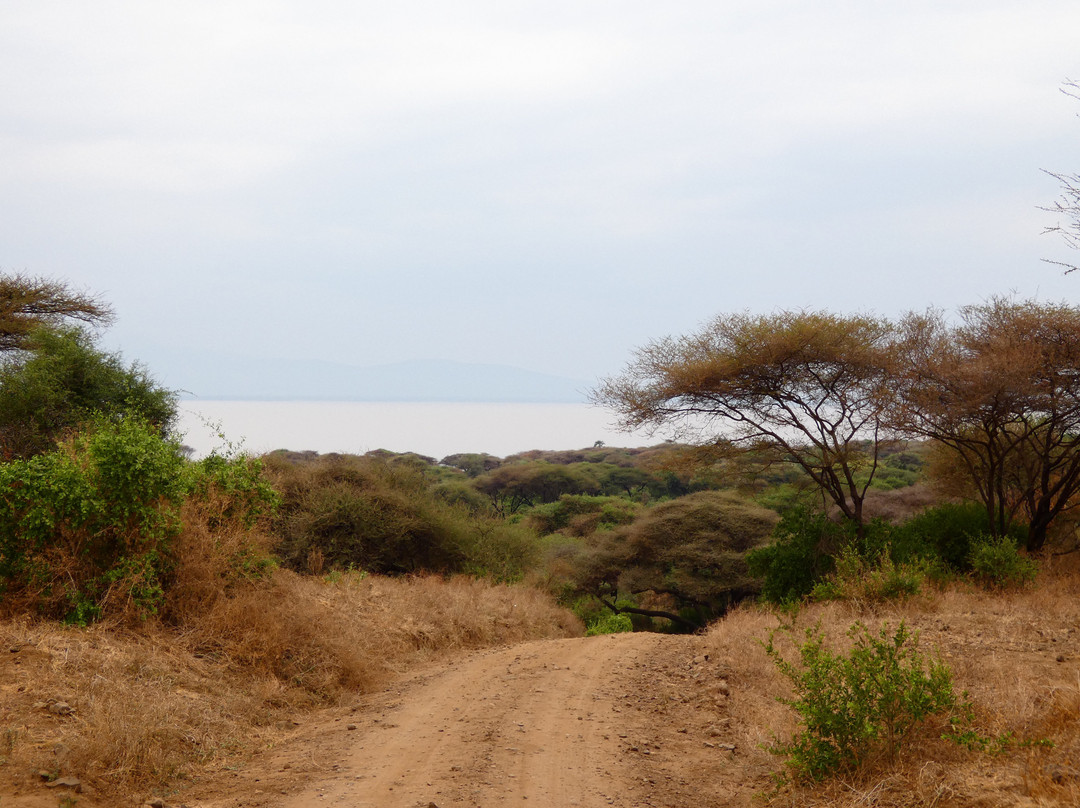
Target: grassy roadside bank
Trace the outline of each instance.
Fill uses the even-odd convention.
[[[583,630],[575,618],[536,590],[520,586],[494,585],[469,578],[422,577],[393,579],[349,573],[311,579],[279,570],[268,580],[233,594],[178,630],[149,624],[135,628],[105,621],[83,629],[19,617],[0,624],[0,805],[42,796],[44,780],[72,775],[82,782],[79,805],[108,804],[239,763],[256,750],[272,746],[298,717],[317,707],[336,705],[376,687],[398,672],[454,651],[549,637],[575,636]],[[66,791],[48,792],[50,806]]]
[[[1036,586],[1017,591],[988,592],[960,583],[904,601],[875,604],[821,603],[802,607],[792,620],[797,631],[818,626],[831,648],[851,646],[846,631],[857,620],[876,632],[881,626],[896,627],[902,621],[919,636],[919,649],[941,659],[952,672],[954,686],[973,706],[970,726],[984,742],[962,745],[941,736],[956,730],[943,719],[930,721],[905,738],[895,755],[873,756],[855,771],[814,784],[787,784],[773,792],[759,795],[756,804],[850,808],[869,805],[891,808],[914,806],[1061,806],[1080,804],[1080,581],[1073,561],[1068,569],[1043,567]],[[792,697],[790,683],[781,676],[760,643],[772,629],[792,618],[754,606],[737,609],[707,632],[708,650],[725,673],[733,694],[718,707],[738,753],[716,765],[715,784],[753,773],[782,772],[785,760],[766,750],[797,731],[795,712],[777,700]]]

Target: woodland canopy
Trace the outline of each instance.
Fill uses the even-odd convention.
[[[955,322],[936,311],[910,314],[896,322],[867,316],[791,311],[765,315],[722,315],[689,337],[659,339],[640,349],[622,374],[603,381],[593,399],[618,413],[624,427],[666,429],[729,452],[796,466],[818,489],[823,500],[864,534],[863,503],[879,467],[881,449],[904,439],[930,439],[949,454],[968,491],[986,507],[993,536],[1005,535],[1017,520],[1028,524],[1027,549],[1034,551],[1043,547],[1051,521],[1076,506],[1080,485],[1080,307],[996,298],[984,304],[964,307]]]

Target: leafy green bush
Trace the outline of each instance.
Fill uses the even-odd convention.
[[[10,608],[31,608],[44,615],[83,625],[107,614],[131,611],[143,617],[157,613],[177,574],[176,540],[184,529],[182,514],[189,501],[212,502],[210,529],[231,522],[248,527],[274,507],[275,495],[262,478],[258,464],[246,458],[230,459],[214,456],[194,464],[185,461],[178,442],[162,438],[157,427],[135,418],[113,421],[99,416],[94,425],[70,438],[53,451],[0,465],[0,592]],[[265,566],[266,558],[252,553],[242,539],[234,542],[244,564]]]
[[[118,422],[100,421],[93,429],[80,433],[54,451],[0,465],[0,585],[6,593],[16,593],[48,615],[83,623],[100,615],[109,603],[128,604],[145,614],[156,611],[169,569],[169,543],[181,529],[179,510],[189,486],[178,444],[162,439],[154,428],[135,418]]]
[[[143,367],[137,364],[126,365],[119,354],[109,354],[96,349],[89,334],[75,329],[55,331],[40,329],[33,333],[27,346],[28,350],[7,358],[0,365],[0,458],[24,458],[53,449],[65,434],[96,418],[120,419],[133,417],[154,426],[160,435],[166,435],[176,419],[176,395],[158,386]]]
[[[775,644],[777,631],[772,632],[763,646],[778,668],[794,687],[796,698],[784,701],[797,712],[802,729],[787,743],[777,744],[770,751],[788,756],[788,764],[798,779],[815,781],[854,769],[875,755],[894,756],[907,732],[928,716],[953,710],[958,703],[952,687],[951,673],[941,660],[925,658],[917,649],[918,639],[902,622],[894,634],[885,626],[874,636],[863,623],[855,623],[847,634],[855,642],[847,655],[828,650],[819,629],[806,629],[804,643],[796,643],[800,664],[787,661]]]
[[[835,572],[815,585],[810,594],[810,599],[818,601],[833,600],[846,600],[872,604],[914,596],[920,592],[927,573],[927,562],[917,562],[898,564],[893,561],[887,546],[870,559],[850,543],[842,549],[835,558]]]
[[[204,499],[214,495],[217,508],[211,527],[233,521],[249,528],[262,518],[272,516],[281,503],[281,497],[265,476],[265,466],[261,460],[243,455],[231,456],[214,453],[187,466],[189,492],[192,497]]]
[[[586,627],[587,636],[616,633],[631,632],[637,630],[646,631],[653,630],[654,626],[649,618],[626,611],[615,612],[601,599],[591,594],[572,599],[568,597],[564,601],[569,609],[577,616]],[[635,609],[638,605],[636,599],[630,597],[611,600],[617,609]]]
[[[985,508],[976,503],[941,505],[927,510],[897,527],[878,520],[866,524],[863,540],[857,540],[852,522],[834,523],[823,514],[801,506],[786,511],[774,531],[774,542],[747,555],[751,573],[762,578],[762,598],[777,604],[793,603],[811,594],[816,599],[854,598],[880,600],[914,594],[924,579],[940,580],[972,568],[972,540],[986,533],[989,525]],[[838,555],[843,549],[847,570],[838,570]],[[1023,537],[1023,528],[1015,528],[1014,537]]]
[[[623,613],[617,614],[609,611],[600,616],[597,620],[589,624],[586,631],[586,636],[595,636],[599,635],[632,632],[634,627],[630,615]]]
[[[919,482],[922,476],[920,471],[906,469],[883,464],[877,467],[872,484],[873,488],[887,491],[910,486]]]
[[[810,594],[816,584],[835,569],[833,557],[838,548],[852,542],[854,534],[852,527],[833,522],[823,514],[804,507],[794,507],[785,513],[775,527],[771,543],[752,550],[747,554],[747,561],[751,575],[762,579],[761,597],[767,601],[779,604],[794,602]]]
[[[990,526],[986,508],[978,503],[949,503],[928,509],[890,531],[889,539],[894,559],[899,562],[911,561],[918,558],[929,559],[938,559],[954,571],[965,571],[969,569],[972,539],[988,534]],[[1018,537],[1026,536],[1026,530],[1019,526],[1014,528]]]
[[[981,536],[972,541],[968,558],[975,580],[985,588],[994,589],[1020,588],[1035,580],[1038,569],[1034,561],[1020,554],[1015,539],[1007,536],[994,539],[988,536]]]

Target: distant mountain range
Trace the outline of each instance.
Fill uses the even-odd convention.
[[[230,357],[199,358],[191,356],[175,356],[157,361],[150,368],[167,372],[160,379],[165,386],[179,390],[184,398],[231,400],[311,400],[560,403],[585,402],[592,382],[535,372],[512,366],[464,363],[440,360],[420,360],[374,366],[356,366],[320,361],[245,359]]]

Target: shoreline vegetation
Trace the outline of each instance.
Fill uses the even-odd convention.
[[[568,445],[590,446],[599,440],[610,446],[634,446],[662,440],[642,434],[627,434],[615,429],[611,414],[589,403],[419,402],[197,400],[180,400],[178,431],[199,457],[225,448],[226,439],[238,442],[244,450],[260,454],[287,447],[324,453],[341,452],[361,454],[378,449],[416,454],[437,459],[454,454],[480,452],[502,457],[532,450],[556,450]]]

